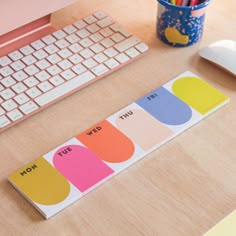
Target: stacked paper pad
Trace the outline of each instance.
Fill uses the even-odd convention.
[[[64,208],[82,197],[87,193],[105,181],[123,170],[160,146],[178,135],[227,103],[229,99],[220,92],[190,72],[185,72],[167,83],[102,121],[58,147],[27,165],[12,173],[9,177],[10,183],[42,213],[45,218],[49,218]]]

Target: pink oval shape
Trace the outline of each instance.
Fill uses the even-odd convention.
[[[56,169],[76,187],[82,192],[86,191],[86,190],[99,182],[113,173],[114,171],[110,168],[95,155],[91,151],[84,147],[79,145],[68,145],[61,148],[54,154],[53,159],[53,163]]]

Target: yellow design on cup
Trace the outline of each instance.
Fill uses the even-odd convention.
[[[10,181],[29,199],[37,203],[44,205],[53,205],[62,202],[68,195],[70,191],[70,185],[68,181],[51,165],[42,157],[40,157],[33,162],[27,165],[15,172],[9,176]]]
[[[165,36],[170,43],[172,43],[187,44],[189,41],[189,36],[185,35],[182,35],[178,30],[174,28],[168,27],[167,29],[166,27],[164,34],[165,32]]]
[[[173,93],[182,100],[186,103],[191,106],[200,113],[204,114],[208,112],[222,103],[228,99],[226,96],[214,88],[212,87],[204,81],[198,78],[194,77],[182,77],[174,82],[172,86]]]

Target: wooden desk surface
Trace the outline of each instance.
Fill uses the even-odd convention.
[[[236,208],[236,79],[214,66],[199,58],[197,51],[202,47],[216,40],[230,38],[236,40],[236,24],[235,10],[236,4],[234,0],[223,1],[219,0],[212,1],[207,11],[204,36],[201,42],[193,46],[185,48],[175,48],[165,45],[156,38],[155,29],[157,4],[155,0],[80,0],[78,3],[54,14],[53,20],[58,27],[72,22],[73,18],[80,18],[100,9],[105,10],[150,46],[150,52],[145,56],[103,79],[80,91],[16,126],[0,134],[0,197],[1,201],[0,222],[0,235],[57,235],[114,236],[118,235],[189,236],[201,235]],[[41,215],[7,182],[7,176],[16,169],[44,154],[76,135],[168,81],[186,70],[190,70],[203,78],[231,98],[230,103],[210,116],[110,180],[46,222]]]

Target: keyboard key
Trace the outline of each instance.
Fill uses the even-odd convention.
[[[1,95],[3,99],[7,100],[10,99],[15,96],[15,93],[9,88],[6,89],[0,92],[0,96]]]
[[[125,51],[125,52],[129,57],[133,58],[141,54],[140,53],[140,52],[134,48],[131,48]]]
[[[89,49],[85,49],[81,51],[80,52],[79,54],[85,59],[87,59],[93,56],[95,54]]]
[[[3,57],[1,57],[0,60],[0,68],[2,66],[3,67],[10,64],[12,61],[9,57],[5,56]]]
[[[89,36],[90,40],[91,39],[96,43],[102,40],[103,39],[105,38],[99,33],[96,33]]]
[[[118,62],[123,63],[127,62],[129,59],[129,57],[123,53],[120,54],[115,57],[115,58]]]
[[[95,75],[99,76],[107,72],[108,72],[109,69],[104,65],[102,64],[97,66],[93,68],[92,67],[92,71]]]
[[[75,79],[70,80],[59,86],[40,96],[35,99],[36,103],[40,106],[43,106],[67,94],[75,89],[80,86],[83,85],[88,82],[89,82],[96,77],[90,72],[88,71],[81,75],[74,78]]]
[[[118,53],[114,48],[108,48],[110,49],[106,49],[104,52],[105,55],[111,58],[112,57],[116,56]]]
[[[148,46],[147,45],[143,43],[140,43],[134,47],[137,49],[142,53],[147,51],[148,50]]]
[[[25,114],[28,114],[36,110],[37,108],[38,110],[38,106],[33,102],[32,101],[28,102],[18,108]]]
[[[57,53],[61,56],[61,57],[65,59],[66,58],[72,55],[72,52],[70,51],[66,48],[61,50]]]
[[[103,29],[99,32],[105,37],[107,37],[113,34],[114,32],[109,28],[104,28],[106,29]]]
[[[23,115],[19,110],[15,109],[16,110],[13,110],[8,113],[7,114],[8,117],[13,121],[15,121],[23,117]]]
[[[0,76],[1,74],[4,78],[5,77],[10,75],[15,72],[8,66],[5,67],[0,69]]]
[[[18,83],[13,86],[12,87],[13,91],[18,94],[19,94],[25,91],[27,88],[22,82],[20,82]]]
[[[132,47],[138,44],[139,43],[141,42],[135,37],[131,37],[129,38],[128,38],[121,42],[116,45],[115,44],[115,48],[120,52],[123,52],[131,47]]]
[[[14,97],[14,100],[20,105],[24,104],[25,103],[30,100],[28,96],[26,94],[22,93],[23,94],[20,94]]]
[[[86,25],[87,27],[87,22],[86,24],[83,20],[79,20],[81,21],[78,21],[73,24],[77,29],[81,29],[85,27]]]
[[[55,32],[54,31],[53,35],[55,38],[60,39],[64,38],[64,37],[68,35],[62,30],[59,30]]]
[[[53,86],[47,81],[46,81],[42,82],[42,83],[38,85],[38,87],[42,92],[46,92],[53,88]]]
[[[4,108],[3,110],[0,106],[0,116],[4,114],[5,114]]]
[[[97,21],[97,20],[94,16],[90,15],[92,16],[85,17],[84,20],[87,24],[91,24]]]
[[[35,51],[30,45],[26,45],[28,46],[23,47],[20,49],[21,53],[22,53],[26,56],[33,53]]]
[[[77,34],[79,37],[83,39],[84,38],[88,37],[90,34],[90,32],[85,29],[82,29],[78,31]]]
[[[16,61],[22,58],[23,57],[22,53],[20,53],[17,49],[16,51],[9,53],[8,56],[14,61]]]
[[[111,39],[117,43],[120,42],[126,38],[121,34],[119,33],[116,33],[112,35],[111,38]]]
[[[98,43],[97,43],[93,45],[89,48],[95,53],[99,53],[102,52],[105,48],[101,45]]]
[[[30,65],[36,62],[37,61],[36,58],[31,55],[29,55],[27,56],[23,58],[22,57],[23,62],[27,65]]]
[[[104,28],[114,23],[113,19],[112,19],[109,17],[105,17],[105,18],[98,21],[97,24],[102,28]]]
[[[63,29],[67,34],[71,34],[77,31],[77,30],[73,25],[69,25],[63,28]]]
[[[109,26],[114,32],[118,32],[122,34],[122,35],[126,37],[126,38],[131,36],[131,34],[120,26],[119,24],[115,23],[116,24],[111,24],[113,25]]]
[[[20,71],[16,72],[16,73],[12,75],[17,81],[21,81],[27,78],[29,76],[23,71]]]
[[[107,57],[102,53],[100,53],[98,54],[93,57],[98,63],[102,63],[108,59],[108,57]]]
[[[43,59],[39,61],[36,63],[36,64],[39,69],[43,70],[50,66],[51,65],[47,60]]]
[[[33,77],[30,77],[28,78],[23,81],[26,85],[27,86],[30,88],[33,87],[39,83],[37,79]]]
[[[72,68],[73,71],[78,75],[86,71],[87,70],[86,67],[85,67],[81,64],[79,64],[73,67]]]
[[[47,57],[48,56],[48,52],[47,54],[43,49],[40,49],[40,50],[33,53],[34,56],[39,60],[40,60]]]
[[[104,39],[100,42],[105,48],[107,48],[111,47],[116,43],[109,38],[106,38]]]
[[[53,76],[60,73],[62,70],[56,65],[54,65],[48,68],[47,69],[48,72]]]
[[[106,17],[106,14],[105,13],[101,11],[97,11],[94,15],[96,18],[101,19]]]
[[[51,64],[55,64],[62,60],[63,59],[56,54],[53,54],[49,56],[48,55],[47,59]]]
[[[83,60],[83,65],[90,69],[91,68],[97,65],[97,62],[91,58],[88,59],[84,61]]]
[[[74,65],[69,61],[66,59],[62,61],[61,61],[58,63],[59,67],[63,70],[65,70],[71,67],[72,66]]]
[[[49,79],[51,76],[45,71],[40,71],[40,72],[35,75],[35,76],[38,80],[42,82]]]
[[[39,70],[35,65],[31,65],[27,67],[23,70],[29,75],[30,75],[30,76],[35,74],[39,72]]]
[[[6,111],[10,111],[16,108],[17,106],[17,104],[11,99],[2,103],[2,106]]]
[[[8,77],[7,77],[1,80],[1,83],[6,87],[10,87],[16,83],[16,81],[10,76]]]
[[[0,128],[2,128],[8,125],[9,123],[10,125],[10,123],[9,119],[5,116],[0,116]]]
[[[111,69],[113,69],[121,64],[119,63],[114,59],[112,58],[108,60],[105,62],[105,65]]]
[[[68,58],[73,64],[79,64],[82,60],[83,62],[83,59],[80,55],[76,54],[72,55],[72,56]]]
[[[72,44],[75,43],[79,41],[79,37],[75,34],[72,34],[68,36],[67,35],[66,40]]]
[[[43,36],[42,41],[48,45],[49,45],[55,42],[57,40],[51,35],[49,35],[44,37]]]
[[[50,79],[50,82],[55,86],[57,86],[63,83],[64,82],[64,78],[63,80],[60,75],[57,75],[53,77]],[[61,72],[64,73],[66,72]]]
[[[100,30],[100,27],[96,24],[95,23],[93,24],[88,26],[87,29],[90,33],[94,33]]]
[[[27,95],[32,98],[34,98],[38,96],[42,93],[38,88],[34,87],[26,91]]]
[[[67,43],[69,42],[64,39],[62,39],[54,43],[58,46],[58,48],[62,49],[67,47],[71,44]]]
[[[70,45],[69,48],[72,52],[77,53],[81,51],[82,50],[84,49],[77,43]]]
[[[40,40],[38,40],[32,43],[31,44],[32,47],[36,50],[38,50],[44,48],[46,46],[45,43],[44,43]]]
[[[43,49],[49,54],[53,54],[59,51],[59,48],[54,45],[55,44],[51,44],[47,46]]]
[[[76,75],[72,70],[68,69],[68,70],[62,72],[61,75],[65,80],[69,80],[76,76]]]
[[[18,71],[24,68],[25,66],[25,64],[23,63],[19,60],[14,62],[10,65],[15,71]]]
[[[82,39],[80,42],[81,45],[85,48],[86,48],[92,45],[94,43],[88,38],[84,38],[86,39]]]

